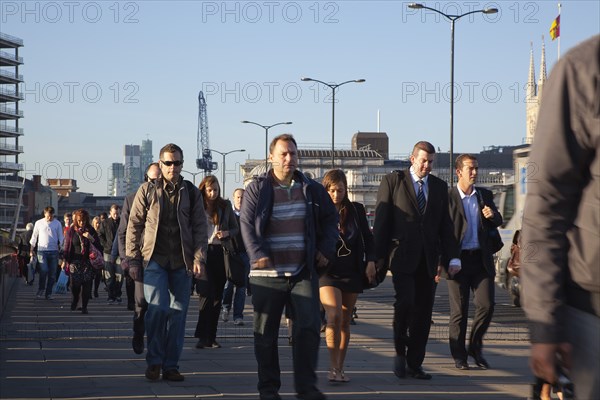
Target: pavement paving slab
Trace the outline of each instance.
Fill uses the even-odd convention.
[[[90,300],[88,315],[70,309],[70,294],[57,295],[53,301],[35,299],[35,289],[18,280],[14,285],[9,304],[0,321],[0,399],[79,399],[83,400],[152,399],[258,399],[253,341],[251,299],[246,300],[244,326],[235,326],[232,321],[219,323],[217,340],[224,346],[219,349],[196,349],[193,335],[198,315],[198,302],[194,297],[191,302],[186,325],[186,337],[179,370],[186,377],[184,382],[149,381],[143,376],[146,368],[145,355],[137,355],[131,350],[132,312],[127,310],[126,302],[110,305],[101,297]],[[530,393],[531,375],[527,364],[529,351],[526,323],[522,310],[511,306],[509,297],[499,289],[496,294],[496,314],[485,341],[485,355],[492,368],[486,371],[476,367],[466,371],[457,370],[449,354],[448,343],[448,302],[445,282],[438,286],[428,350],[423,367],[434,376],[432,380],[398,379],[392,372],[394,354],[392,320],[394,295],[390,278],[380,286],[359,296],[357,325],[351,326],[352,337],[346,360],[345,372],[351,381],[347,383],[327,383],[328,353],[323,339],[320,352],[318,369],[319,387],[331,399],[343,400],[398,399],[526,399]],[[295,399],[292,368],[292,354],[287,337],[287,329],[282,319],[279,345],[282,380],[281,396],[285,399]]]

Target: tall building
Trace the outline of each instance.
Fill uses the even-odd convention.
[[[126,192],[125,173],[124,165],[121,163],[112,163],[109,169],[108,176],[108,188],[107,192],[108,196],[125,196]]]
[[[153,162],[152,145],[152,140],[148,139],[142,141],[141,148],[141,170],[142,174],[141,178],[143,182],[143,174],[146,168],[149,164]]]
[[[19,55],[19,50],[23,45],[23,40],[0,32],[0,175],[0,228],[15,230],[18,224],[22,225],[21,218],[16,217],[21,210],[20,204],[22,198],[23,180],[18,177],[18,173],[23,170],[23,165],[19,163],[19,155],[24,151],[19,144],[19,139],[23,134],[23,130],[20,126],[20,120],[23,116],[23,111],[20,110],[20,102],[25,99],[20,90],[20,85],[23,81],[23,76],[18,72],[24,60]]]
[[[125,145],[124,150],[124,171],[126,194],[136,191],[142,182],[141,152],[139,145]]]
[[[530,144],[532,143],[537,121],[538,114],[542,96],[543,86],[547,79],[546,72],[545,45],[542,41],[542,46],[540,66],[540,76],[536,86],[535,76],[535,72],[533,52],[533,44],[531,45],[530,56],[529,74],[528,79],[525,98],[526,104],[526,130],[525,143]]]

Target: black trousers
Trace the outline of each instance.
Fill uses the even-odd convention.
[[[412,369],[420,368],[425,357],[427,343],[430,330],[433,304],[436,285],[433,277],[428,275],[424,254],[415,272],[411,274],[394,273],[393,282],[395,291],[394,318],[393,324],[395,349],[398,356],[405,356],[408,367]]]
[[[124,274],[125,284],[126,289],[127,299],[128,308],[134,308],[135,306],[135,283],[133,279],[127,274]]]
[[[226,280],[225,268],[223,254],[223,249],[221,245],[209,245],[207,255],[207,273],[209,289],[204,295],[199,295],[199,316],[195,332],[195,337],[206,343],[211,343],[215,341],[222,302],[224,287]]]
[[[76,306],[78,302],[81,294],[82,305],[82,309],[87,309],[88,303],[91,296],[92,286],[92,282],[90,279],[89,281],[76,283],[73,281],[71,285],[72,295],[72,306]]]
[[[145,321],[144,317],[148,307],[148,305],[144,296],[143,268],[140,269],[140,275],[136,281],[127,276],[133,282],[134,290],[134,294],[133,296],[135,304],[133,319],[133,327],[134,335],[144,336],[145,332]],[[129,301],[129,288],[128,290],[128,303]]]
[[[463,251],[461,255],[462,270],[452,279],[447,281],[449,294],[450,311],[449,328],[449,341],[451,354],[455,360],[467,360],[466,338],[469,308],[470,292],[472,291],[475,308],[469,341],[469,352],[480,353],[483,346],[483,338],[490,324],[493,314],[495,302],[494,279],[486,272],[482,262],[480,251],[468,252]]]

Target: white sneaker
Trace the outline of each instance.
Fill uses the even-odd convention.
[[[46,291],[42,290],[38,290],[37,294],[36,295],[37,298],[40,299],[44,297],[44,292]]]
[[[243,319],[239,318],[234,320],[234,325],[241,326],[245,325],[244,324],[244,323]]]
[[[223,322],[227,322],[229,319],[229,317],[230,311],[223,307],[221,315],[221,319]]]

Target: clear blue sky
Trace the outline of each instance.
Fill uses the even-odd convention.
[[[390,135],[390,153],[407,154],[417,140],[428,140],[445,152],[449,147],[450,23],[434,13],[407,9],[409,2],[383,1],[263,1],[251,2],[221,1],[43,2],[1,1],[0,31],[22,38],[26,101],[22,104],[24,136],[21,142],[26,152],[21,156],[29,179],[34,172],[49,177],[76,178],[81,190],[106,195],[107,169],[112,162],[123,162],[123,144],[139,144],[148,136],[154,143],[155,160],[162,145],[173,141],[184,148],[185,169],[195,171],[198,92],[203,89],[207,100],[211,147],[222,152],[243,148],[247,151],[227,156],[227,195],[241,184],[235,163],[264,156],[264,129],[239,122],[248,119],[264,124],[293,120],[293,126],[273,128],[271,136],[289,130],[301,144],[320,144],[330,147],[331,117],[330,89],[301,80],[305,76],[333,83],[364,77],[365,83],[344,85],[336,94],[336,143],[347,145],[356,131],[376,131],[378,109],[381,114],[381,130]],[[528,76],[530,41],[533,45],[537,80],[542,40],[545,36],[548,74],[557,59],[557,41],[550,41],[548,30],[559,9],[554,1],[438,2],[424,3],[452,15],[488,7],[498,7],[499,14],[466,16],[456,23],[455,54],[455,81],[459,87],[455,108],[455,152],[479,152],[484,146],[521,144],[525,134],[525,86]],[[561,19],[561,53],[600,31],[599,1],[563,1]],[[213,152],[214,160],[221,162],[221,157]]]

